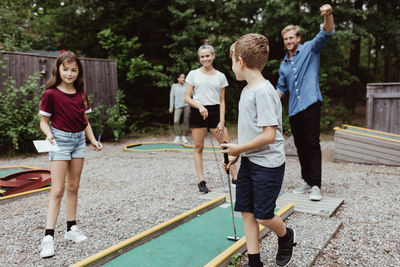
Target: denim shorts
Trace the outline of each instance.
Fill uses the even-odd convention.
[[[49,160],[70,160],[73,158],[84,158],[85,154],[86,140],[84,131],[74,133],[70,132],[66,132],[53,128],[51,128],[52,133],[55,140],[57,144],[61,151],[55,152],[49,152]]]
[[[249,212],[253,213],[256,219],[264,220],[273,218],[276,205],[276,200],[279,195],[281,189],[285,168],[285,163],[278,167],[274,168],[269,168],[261,166],[252,162],[246,157],[241,157],[241,163],[236,184],[236,194],[235,211],[242,212]]]

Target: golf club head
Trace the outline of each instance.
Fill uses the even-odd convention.
[[[227,236],[227,239],[233,241],[238,241],[240,238],[236,236]]]

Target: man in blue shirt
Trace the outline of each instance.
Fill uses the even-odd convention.
[[[322,98],[319,86],[319,79],[320,51],[325,44],[331,37],[334,32],[334,22],[332,12],[332,8],[328,3],[320,7],[321,14],[324,18],[324,22],[321,30],[313,39],[300,45],[300,30],[299,26],[289,25],[282,30],[282,34],[284,45],[288,52],[280,66],[278,83],[276,87],[278,93],[281,98],[289,91],[289,120],[301,167],[301,174],[305,183],[293,190],[296,193],[302,193],[311,192],[309,197],[312,200],[318,201],[322,199],[321,186],[321,152],[319,136],[320,134],[320,122]]]

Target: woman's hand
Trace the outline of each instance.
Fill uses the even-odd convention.
[[[169,109],[169,112],[170,114],[173,113],[173,109]]]
[[[220,121],[217,126],[215,130],[215,133],[218,138],[222,139],[224,135],[224,132],[225,128],[224,123]]]
[[[203,118],[204,121],[208,116],[208,111],[204,106],[200,106],[199,111]]]

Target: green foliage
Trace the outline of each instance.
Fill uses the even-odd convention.
[[[229,266],[227,267],[236,267],[240,266],[241,260],[243,256],[241,253],[238,253],[234,255],[231,258],[231,263],[227,265]]]
[[[32,16],[31,10],[30,9],[31,1],[25,0],[2,0],[0,6],[0,50],[14,51],[18,51],[22,49],[29,49],[32,44],[32,39],[29,33],[29,22]]]
[[[33,140],[44,137],[39,128],[40,117],[38,115],[38,109],[39,97],[36,92],[38,88],[38,82],[40,78],[40,73],[35,73],[29,77],[25,84],[19,87],[15,86],[16,81],[7,76],[3,83],[4,89],[0,91],[0,146],[1,150],[10,153],[17,151],[25,152],[33,149]],[[3,77],[6,75],[6,66],[3,61],[0,61],[0,65]]]
[[[284,134],[288,136],[290,136],[292,134],[291,131],[289,118],[288,113],[286,110],[286,109],[283,110],[282,119],[282,126],[283,130],[282,128]]]
[[[119,140],[123,137],[125,128],[125,124],[127,120],[127,108],[123,103],[124,95],[123,93],[120,89],[117,93],[117,103],[114,105],[108,108],[107,109],[106,113],[107,117],[106,124],[112,132],[115,141]]]
[[[245,33],[254,32],[265,34],[271,43],[269,61],[263,73],[273,84],[277,83],[279,65],[285,53],[280,31],[288,24],[298,24],[302,29],[302,42],[309,40],[318,32],[323,19],[318,12],[322,1],[310,0],[299,1],[281,0],[215,0],[211,1],[197,0],[162,0],[132,1],[124,0],[83,1],[3,0],[0,6],[0,50],[21,51],[32,49],[49,50],[68,49],[89,57],[118,59],[119,86],[126,95],[125,102],[129,116],[127,124],[135,128],[137,119],[142,125],[140,114],[135,113],[138,109],[144,114],[150,113],[145,122],[150,126],[155,119],[157,123],[167,123],[168,113],[158,113],[162,108],[166,109],[168,105],[168,95],[173,76],[179,72],[187,72],[200,66],[197,56],[197,48],[208,38],[216,50],[215,67],[226,75],[230,84],[226,91],[226,121],[237,121],[237,103],[244,84],[236,81],[230,67],[231,63],[228,57],[229,47],[234,40]],[[333,7],[336,33],[321,52],[320,86],[326,99],[322,114],[323,128],[328,128],[332,121],[348,120],[357,104],[365,104],[366,82],[395,82],[400,80],[400,2],[392,0],[383,1],[369,0],[345,0],[340,1],[328,1]]]
[[[169,86],[169,79],[166,75],[162,73],[163,69],[163,65],[154,65],[145,59],[143,54],[137,55],[137,51],[141,46],[138,42],[138,38],[134,37],[128,40],[123,36],[119,36],[115,34],[109,29],[105,29],[98,33],[99,42],[104,49],[108,51],[109,58],[118,60],[118,67],[120,71],[126,75],[126,80],[133,84],[140,78],[147,78],[151,79],[153,85],[162,87],[163,86]]]
[[[117,103],[107,108],[103,105],[99,105],[93,108],[92,107],[92,112],[89,116],[89,120],[93,130],[93,131],[97,137],[97,133],[102,133],[103,140],[107,140],[111,139],[117,141],[124,137],[126,130],[126,124],[128,116],[127,113],[127,108],[123,101],[125,96],[122,90],[118,90],[117,95]]]

